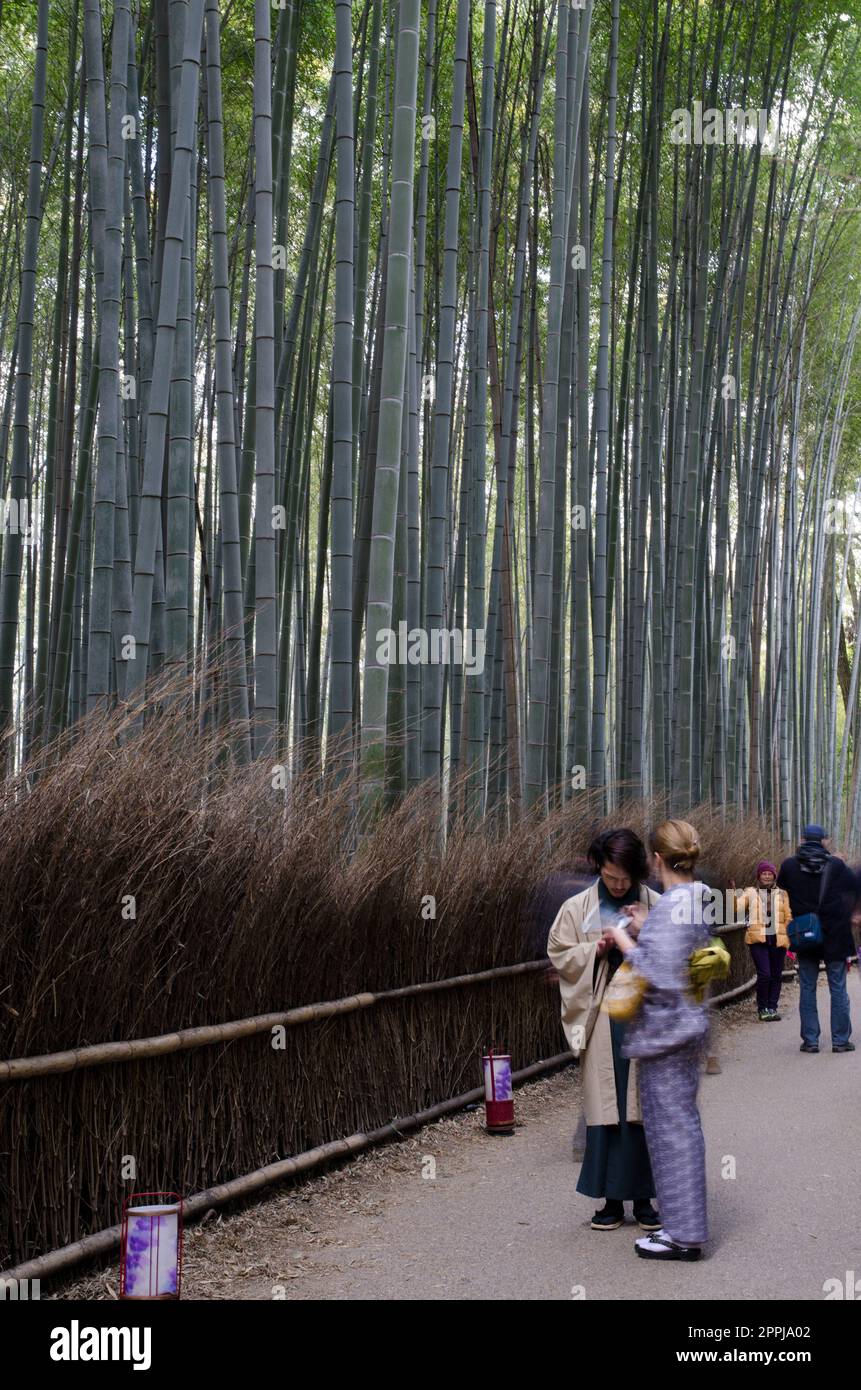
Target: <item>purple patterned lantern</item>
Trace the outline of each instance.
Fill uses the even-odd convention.
[[[487,1133],[502,1134],[512,1134],[514,1130],[514,1107],[511,1060],[508,1054],[495,1054],[492,1050],[482,1058],[485,1093],[486,1125]]]
[[[145,1193],[137,1195],[124,1205],[122,1223],[120,1293],[121,1299],[178,1299],[180,1294],[182,1255],[182,1199],[176,1193]],[[162,1198],[158,1202],[143,1204],[141,1198]]]

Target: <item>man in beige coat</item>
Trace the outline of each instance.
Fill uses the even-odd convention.
[[[609,924],[619,916],[624,904],[639,901],[649,908],[660,896],[645,885],[648,863],[642,843],[630,830],[610,830],[597,837],[590,848],[590,857],[600,876],[591,887],[564,902],[550,930],[547,953],[559,976],[562,1024],[569,1046],[580,1059],[588,1142],[577,1190],[589,1196],[605,1198],[605,1208],[592,1219],[593,1229],[615,1229],[624,1222],[623,1200],[633,1200],[636,1218],[644,1229],[654,1229],[657,1219],[649,1201],[651,1177],[642,1129],[636,1062],[628,1063],[619,1052],[625,1026],[615,1023],[600,1009],[604,992],[620,958],[607,934]],[[620,1119],[620,1098],[624,1095],[624,1112]]]

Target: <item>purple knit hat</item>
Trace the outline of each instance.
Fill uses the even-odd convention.
[[[757,877],[759,877],[763,871],[770,871],[776,878],[777,870],[774,864],[763,860],[757,866]]]

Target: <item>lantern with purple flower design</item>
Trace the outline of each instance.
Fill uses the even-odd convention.
[[[123,1207],[121,1247],[120,1294],[121,1299],[178,1299],[180,1295],[182,1256],[182,1199],[177,1193],[141,1193],[128,1200]],[[146,1204],[145,1198],[160,1199]]]
[[[512,1134],[514,1130],[514,1106],[512,1080],[511,1059],[508,1054],[496,1054],[492,1050],[482,1058],[485,1092],[486,1128],[488,1133],[499,1134]]]

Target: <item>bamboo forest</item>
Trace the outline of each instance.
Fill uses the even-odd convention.
[[[858,260],[859,16],[824,3],[583,0],[280,0],[152,0],[5,1],[0,18],[3,111],[0,295],[4,516],[0,605],[0,712],[10,769],[74,732],[87,713],[185,678],[189,738],[219,730],[226,755],[353,781],[367,813],[430,781],[459,813],[515,820],[525,808],[556,806],[585,787],[669,797],[683,809],[703,799],[766,815],[786,838],[814,814],[853,836],[861,818],[858,628],[861,267]]]
[[[805,1166],[819,1103],[848,1114],[848,1062],[797,1058],[798,1041],[771,1029],[782,979],[800,992],[802,1051],[813,1052],[819,958],[805,972],[785,936],[822,907],[828,843],[845,887],[840,950],[825,956],[834,1052],[850,1051],[846,979],[861,896],[861,759],[861,0],[0,0],[0,1292],[122,1249],[119,1295],[97,1272],[78,1297],[133,1297],[138,1213],[205,1218],[187,1250],[194,1297],[305,1297],[293,1246],[214,1258],[226,1226],[206,1216],[271,1184],[308,1179],[280,1224],[314,1237],[313,1191],[341,1204],[319,1217],[335,1252],[361,1247],[375,1195],[338,1198],[310,1172],[416,1130],[415,1171],[455,1110],[493,1180],[508,1159],[469,1113],[525,1080],[527,1116],[558,1114],[567,1181],[580,1076],[593,1166],[597,1130],[621,1130],[633,1013],[607,1018],[600,992],[668,907],[656,890],[729,894],[715,937],[677,937],[685,1009],[738,1024],[752,1081],[733,1080],[732,1048],[708,1052],[710,1124],[733,1163],[755,1131]],[[516,1297],[569,1297],[574,1265],[551,1286],[495,1250],[425,1258],[418,1236],[404,1276],[329,1267],[322,1296],[393,1298],[429,1279],[430,1297],[473,1297],[491,1271]],[[831,1262],[820,1271],[771,1238],[766,1193],[733,1218],[773,1256],[774,1283],[743,1297],[813,1297],[850,1262],[828,1207],[809,1215]],[[671,1199],[657,1189],[663,1235],[646,1188],[634,1212],[653,1258],[697,1258],[704,1235],[673,1235]],[[597,1122],[585,1033],[565,1012],[583,970],[613,1092]],[[428,1240],[498,1229],[473,1193],[438,1222],[422,1207]],[[722,1299],[746,1277],[732,1255],[691,1297]],[[799,839],[802,886],[821,885],[818,903],[786,899],[783,869]],[[591,893],[604,925],[581,943],[572,906]],[[778,935],[776,965],[754,912],[761,888]],[[691,1063],[678,1112],[699,1145]],[[628,961],[644,1014],[659,987]],[[710,1180],[719,1210],[752,1189]],[[795,1072],[820,1068],[826,1081],[803,1095]],[[524,1160],[518,1175],[549,1172],[543,1151]],[[537,1139],[510,1120],[511,1154]],[[827,1130],[836,1173],[844,1131]]]

